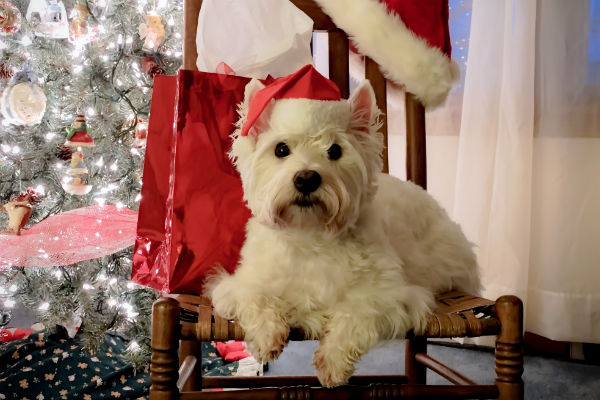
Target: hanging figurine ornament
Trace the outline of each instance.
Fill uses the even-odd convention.
[[[134,133],[134,145],[136,148],[141,149],[146,147],[148,130],[148,125],[147,121],[139,117],[137,123]]]
[[[67,139],[64,145],[70,147],[93,147],[95,146],[93,138],[89,134],[87,127],[86,121],[84,115],[76,115],[76,118],[71,127],[65,128],[66,136]]]
[[[16,6],[8,1],[0,0],[0,35],[9,35],[14,33],[18,31],[21,25],[21,14]]]
[[[7,230],[2,231],[1,233],[6,234],[20,235],[21,231],[28,221],[33,209],[33,205],[40,201],[43,194],[30,187],[26,191],[7,203],[1,206],[1,210],[8,214],[8,225]]]
[[[124,124],[122,130],[132,130],[133,134],[133,147],[139,149],[145,148],[147,139],[148,127],[148,121],[140,117],[137,118],[137,123],[133,114]]]
[[[146,22],[139,25],[139,36],[145,41],[141,50],[148,51],[152,51],[156,52],[165,39],[165,29],[162,21],[162,17],[154,12],[152,12],[145,17]]]
[[[36,24],[36,35],[57,39],[69,38],[69,25],[66,10],[62,1],[52,0],[30,0],[26,15],[27,21]]]
[[[3,92],[0,102],[0,110],[5,119],[10,123],[17,125],[35,126],[40,123],[45,112],[46,108],[46,97],[42,89],[37,83],[37,75],[29,65],[25,65],[22,70],[13,75],[8,85]]]
[[[72,153],[71,159],[67,171],[67,175],[77,175],[88,174],[88,170],[83,161],[83,153],[77,151],[77,152]]]
[[[71,13],[72,19],[71,24],[70,22],[71,29],[69,37],[69,41],[76,44],[86,44],[96,39],[96,29],[94,29],[89,25],[88,20],[91,15],[86,0],[79,0],[75,5]]]
[[[71,160],[67,170],[67,175],[62,180],[61,185],[66,192],[73,195],[86,195],[91,191],[92,185],[88,184],[88,170],[83,160],[83,154],[78,151],[72,153]]]

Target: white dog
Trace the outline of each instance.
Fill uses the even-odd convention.
[[[381,173],[382,135],[377,132],[379,114],[371,85],[366,80],[348,100],[332,101],[301,99],[282,99],[271,102],[253,126],[260,134],[241,136],[239,128],[235,133],[231,156],[242,178],[245,199],[252,213],[247,225],[247,238],[241,252],[241,261],[233,276],[222,271],[211,278],[205,287],[218,315],[238,320],[245,333],[248,348],[257,360],[264,362],[276,359],[286,345],[290,327],[301,327],[308,337],[321,340],[313,360],[320,382],[327,387],[345,384],[353,372],[355,361],[382,340],[404,337],[409,330],[422,331],[436,293],[454,288],[477,294],[480,286],[476,260],[470,244],[461,231],[434,199],[418,186]],[[238,128],[244,124],[252,98],[264,86],[255,80],[248,83]]]

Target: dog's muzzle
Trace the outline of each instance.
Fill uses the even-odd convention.
[[[311,170],[303,170],[297,172],[294,176],[293,180],[296,190],[306,196],[313,192],[317,190],[320,185],[322,181],[321,177],[317,171]]]

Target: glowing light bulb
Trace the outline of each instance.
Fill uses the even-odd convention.
[[[134,340],[129,344],[128,349],[129,351],[136,352],[140,350],[140,345]]]

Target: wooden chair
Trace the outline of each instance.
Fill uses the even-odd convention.
[[[199,368],[193,369],[200,357],[199,341],[243,340],[243,333],[238,324],[215,315],[209,300],[196,296],[184,295],[164,296],[155,302],[153,310],[151,374],[150,398],[154,400],[171,399],[235,398],[240,399],[350,399],[434,398],[453,399],[482,398],[523,399],[522,318],[522,302],[515,296],[503,296],[494,302],[461,293],[453,292],[439,296],[437,310],[429,318],[426,333],[421,337],[411,337],[406,340],[405,375],[365,376],[353,376],[347,386],[330,389],[322,388],[315,377],[203,377]],[[475,337],[483,335],[497,335],[495,369],[497,376],[494,385],[478,385],[466,377],[427,355],[427,338]],[[314,30],[328,32],[330,77],[341,89],[342,97],[349,97],[348,40],[346,34],[335,26],[329,17],[311,0],[291,0],[314,20]],[[426,188],[425,122],[424,107],[408,92],[405,97],[406,110],[407,162],[407,178]],[[195,42],[197,19],[202,0],[185,0],[184,21],[184,68],[194,70],[197,55]],[[366,58],[366,77],[371,81],[380,109],[386,113],[386,82],[376,63]],[[425,381],[427,367],[456,385],[426,386]],[[388,170],[387,137],[387,125],[384,118],[382,130],[385,136],[384,169]],[[200,391],[213,388],[250,388],[230,392]],[[290,340],[303,340],[301,332],[291,331]]]

